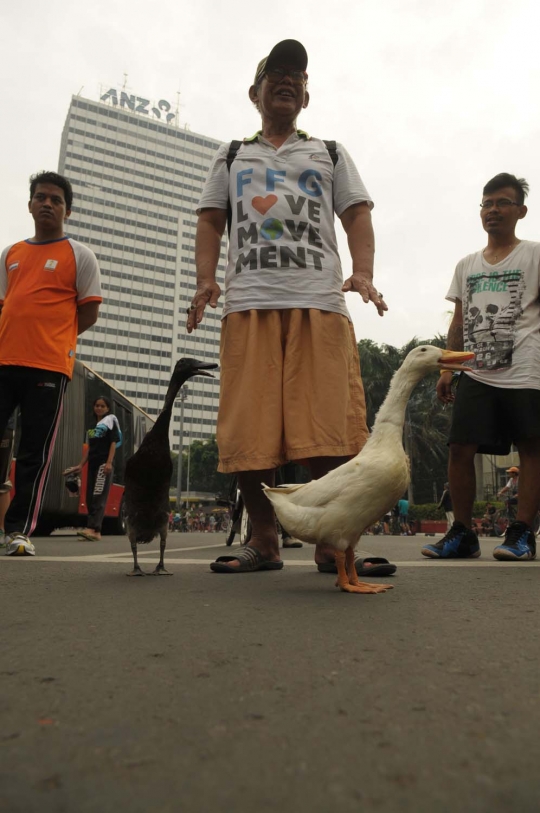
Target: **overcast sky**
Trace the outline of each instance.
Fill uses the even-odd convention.
[[[299,118],[300,127],[317,136],[342,142],[352,155],[375,202],[373,216],[377,243],[375,280],[391,308],[383,319],[351,293],[347,298],[358,337],[400,346],[414,336],[425,338],[447,330],[449,305],[444,298],[458,259],[486,244],[478,215],[482,185],[502,170],[526,177],[531,185],[530,212],[517,233],[524,239],[540,240],[540,122],[537,0],[454,0],[450,3],[433,0],[347,0],[258,3],[244,0],[228,4],[222,0],[144,0],[70,0],[51,0],[47,4],[34,2],[2,4],[0,15],[0,59],[3,105],[1,136],[2,176],[0,239],[1,247],[33,233],[27,209],[29,174],[42,169],[57,169],[60,137],[72,93],[98,101],[100,89],[121,88],[127,72],[127,89],[144,98],[174,101],[181,92],[180,123],[197,132],[224,141],[252,134],[260,122],[246,95],[257,64],[281,38],[298,38],[308,50],[311,103]],[[340,239],[344,271],[350,273],[350,262],[345,241]]]

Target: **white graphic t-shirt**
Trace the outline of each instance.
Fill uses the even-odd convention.
[[[517,245],[507,258],[494,265],[487,263],[481,250],[459,261],[446,298],[451,301],[462,300],[464,327],[464,350],[475,352],[475,359],[466,363],[474,369],[467,375],[489,385],[507,388],[527,388],[540,389],[540,243],[523,240]]]
[[[222,145],[214,158],[197,211],[206,208],[226,209],[230,199],[232,216],[225,284],[224,316],[232,312],[255,309],[313,308],[341,313],[349,318],[342,287],[343,277],[334,227],[334,212],[339,216],[351,205],[365,201],[372,208],[372,201],[351,158],[341,144],[337,145],[338,160],[335,167],[323,141],[296,132],[278,149],[260,135],[243,142],[228,172],[226,161],[229,145]]]

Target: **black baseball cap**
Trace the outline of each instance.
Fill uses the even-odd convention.
[[[272,48],[268,56],[261,60],[257,67],[254,83],[256,86],[261,81],[265,72],[270,69],[284,65],[295,68],[306,72],[308,61],[307,51],[299,41],[292,39],[288,39],[280,42]]]

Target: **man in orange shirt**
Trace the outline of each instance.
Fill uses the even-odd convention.
[[[99,267],[93,251],[64,235],[64,222],[70,216],[73,194],[69,181],[58,173],[44,172],[31,177],[29,209],[35,224],[35,237],[11,245],[2,252],[0,263],[0,438],[16,406],[20,409],[21,431],[15,475],[15,495],[5,518],[6,555],[35,555],[35,549],[29,538],[36,526],[44,494],[50,462],[62,410],[63,395],[73,370],[77,335],[91,327],[97,320],[101,298]]]

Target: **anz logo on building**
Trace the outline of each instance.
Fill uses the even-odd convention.
[[[176,115],[171,109],[171,105],[168,101],[161,99],[156,106],[149,108],[150,100],[132,95],[131,95],[122,90],[118,96],[117,89],[112,88],[100,97],[100,101],[105,102],[109,101],[114,107],[119,106],[143,115],[151,115],[155,118],[164,121],[168,124],[174,122]]]

